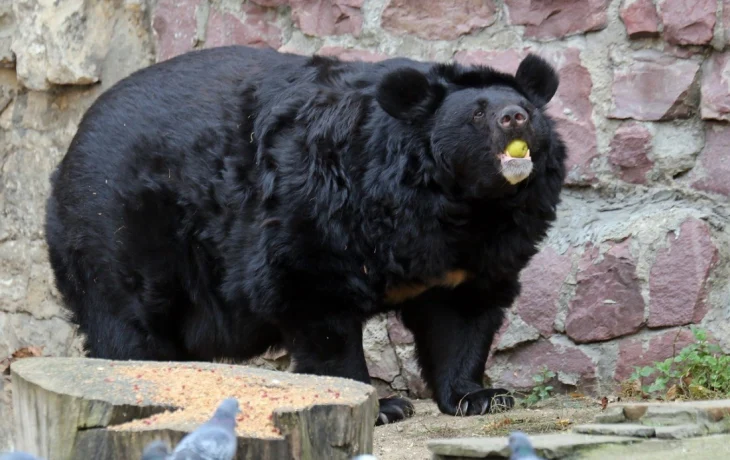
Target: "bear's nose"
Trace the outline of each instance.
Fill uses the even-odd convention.
[[[529,117],[526,111],[522,108],[516,105],[506,106],[500,113],[499,118],[499,124],[503,129],[516,128],[521,127],[529,121]]]

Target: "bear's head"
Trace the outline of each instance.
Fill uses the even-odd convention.
[[[475,198],[486,198],[503,194],[506,190],[525,182],[531,177],[544,171],[557,139],[552,122],[544,112],[546,105],[557,91],[559,79],[555,70],[543,58],[530,54],[522,61],[515,75],[504,74],[487,67],[467,67],[456,64],[435,65],[428,71],[414,67],[402,67],[392,70],[381,79],[376,90],[377,102],[387,114],[421,133],[428,141],[433,158],[439,169],[449,176],[462,194]],[[514,140],[525,141],[528,150],[516,155],[507,153],[507,147]]]

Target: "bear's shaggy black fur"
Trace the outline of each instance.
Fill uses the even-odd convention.
[[[396,310],[415,337],[419,365],[441,411],[448,414],[482,414],[496,400],[511,407],[513,400],[504,389],[483,389],[485,363],[494,335],[519,291],[518,276],[555,218],[564,174],[565,147],[543,109],[557,91],[558,75],[545,61],[530,54],[513,77],[488,68],[392,59],[380,63],[342,62],[333,58],[300,56],[243,47],[221,47],[183,55],[138,71],[103,94],[86,113],[64,159],[53,174],[46,228],[50,259],[60,293],[85,337],[89,356],[113,359],[180,360],[249,359],[275,346],[290,350],[297,372],[346,377],[369,383],[362,345],[362,322],[378,313]],[[378,424],[407,417],[412,407],[406,399],[382,399]],[[528,158],[513,160],[503,154],[510,139],[523,138],[531,148]]]

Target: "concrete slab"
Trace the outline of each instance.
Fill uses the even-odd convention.
[[[473,438],[439,439],[429,441],[427,445],[435,460],[450,460],[474,458],[508,458],[510,454],[506,437],[500,438]],[[556,459],[575,454],[583,449],[608,444],[624,444],[640,442],[639,438],[616,436],[596,436],[571,433],[565,434],[552,434],[529,436],[537,454],[547,459]]]
[[[595,435],[604,435],[627,436],[645,438],[650,438],[655,437],[656,432],[654,427],[639,424],[619,423],[612,424],[595,424],[579,425],[574,427],[573,430],[576,433]]]
[[[707,428],[703,425],[696,424],[692,425],[679,425],[663,427],[656,427],[655,430],[656,437],[660,439],[682,439],[700,436],[707,434]]]
[[[624,414],[624,407],[619,407],[613,406],[608,408],[603,412],[595,416],[595,423],[599,423],[603,424],[610,423],[621,423],[626,421],[626,417]]]
[[[714,435],[710,436],[679,440],[649,440],[630,445],[621,445],[615,444],[600,446],[584,453],[580,456],[580,460],[613,460],[620,459],[643,460],[685,460],[694,458],[705,460],[725,460],[730,459],[730,435]]]
[[[621,410],[627,421],[664,426],[669,425],[684,425],[705,422],[716,423],[730,418],[730,400],[713,400],[709,401],[663,402],[631,402],[615,404],[612,409],[612,415],[617,416],[616,411]]]

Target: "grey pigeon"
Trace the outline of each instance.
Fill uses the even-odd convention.
[[[0,460],[42,460],[33,455],[23,452],[17,451],[15,452],[10,452],[0,455]]]
[[[510,434],[509,441],[509,446],[511,451],[510,460],[543,460],[542,458],[537,456],[527,435],[520,431],[515,431]]]
[[[169,458],[175,460],[232,460],[236,454],[237,446],[237,438],[235,433],[236,417],[240,410],[238,401],[234,398],[227,398],[219,405],[211,419],[183,438],[175,448],[172,454]]]
[[[363,454],[353,458],[352,460],[377,460],[377,457],[374,456],[370,454]]]
[[[170,452],[167,444],[160,440],[156,440],[147,445],[144,450],[142,455],[141,460],[165,460],[169,458]]]

